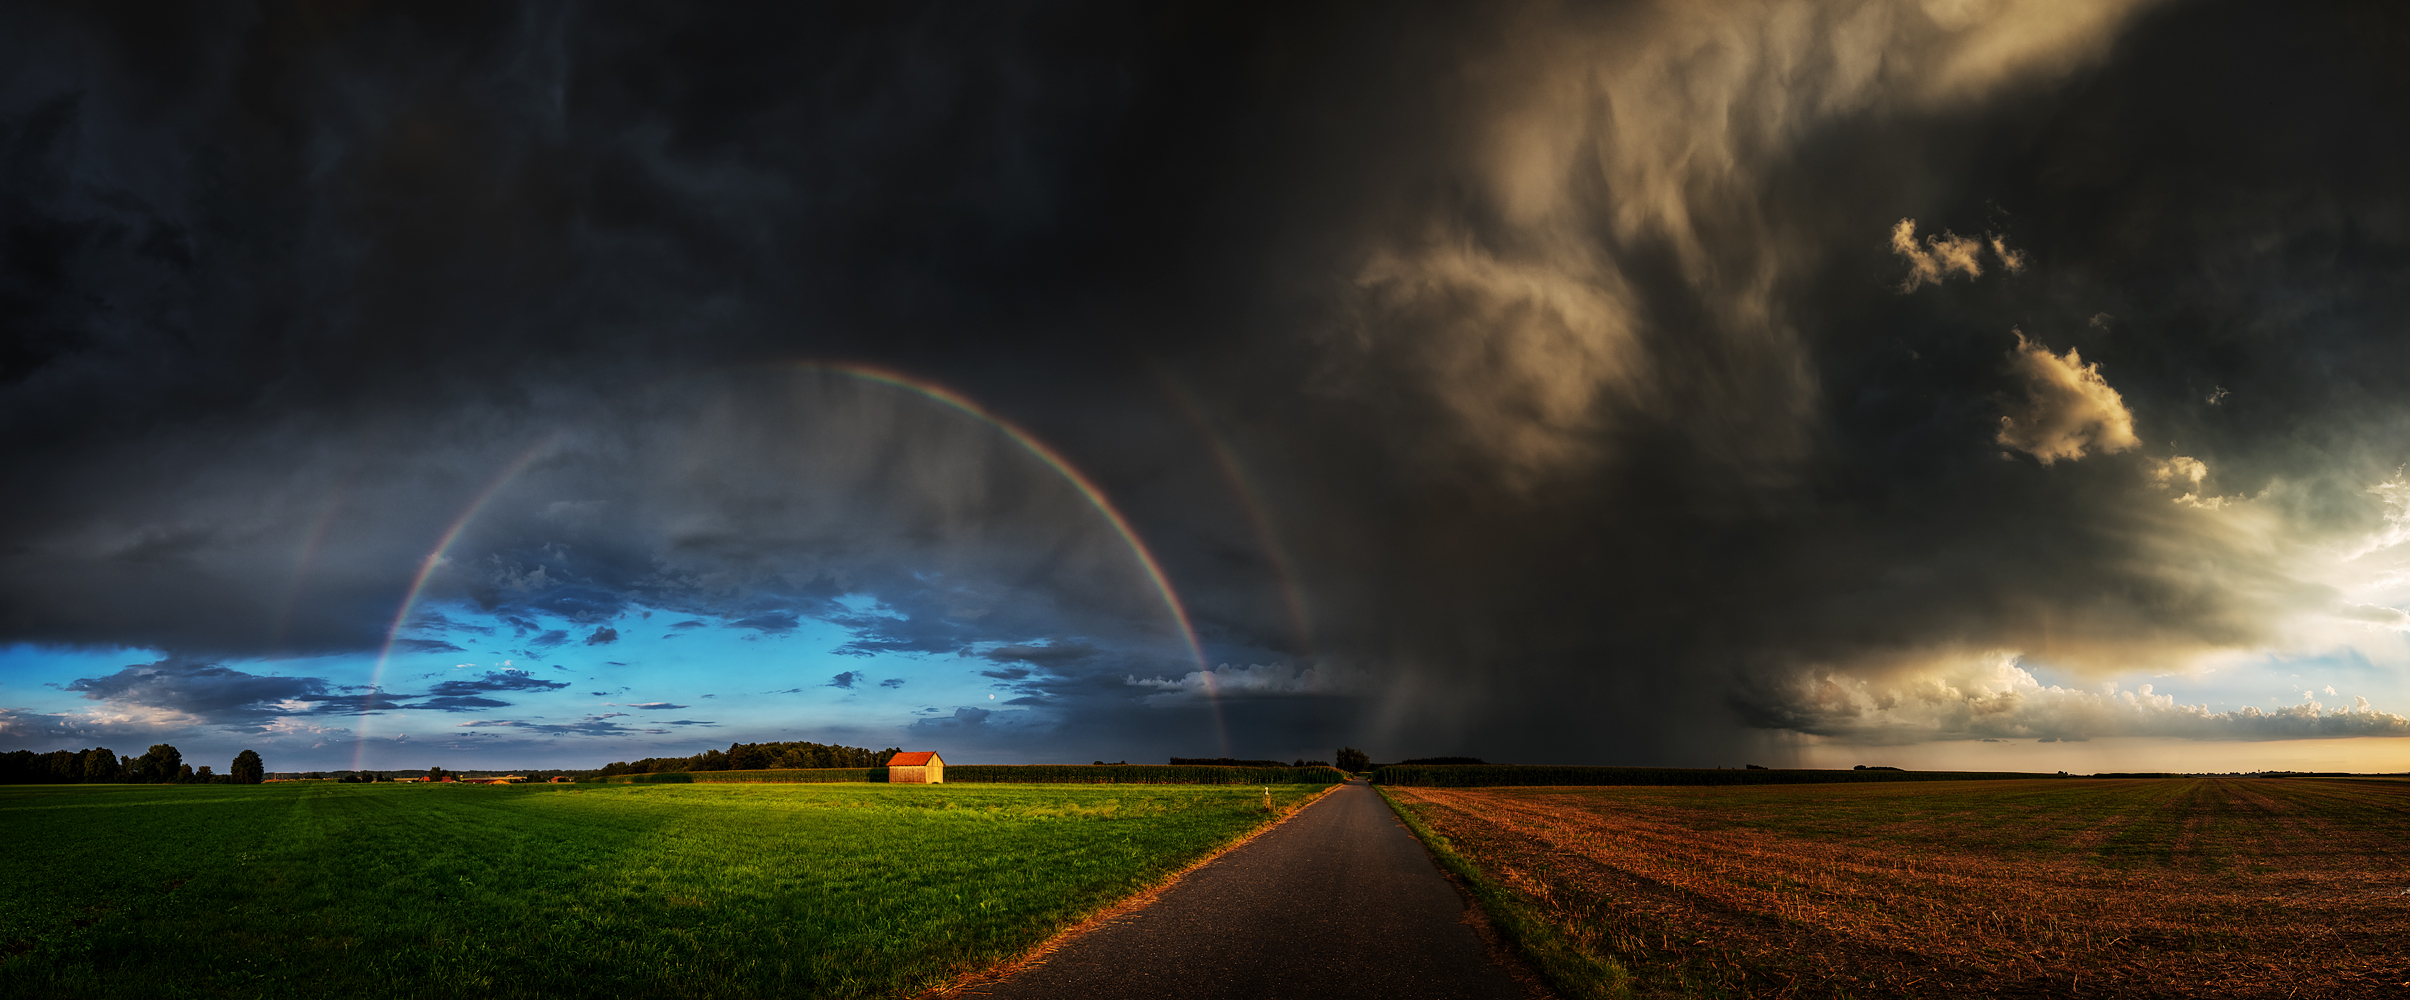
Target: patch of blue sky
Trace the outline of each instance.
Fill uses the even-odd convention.
[[[316,679],[304,689],[336,698],[234,705],[222,685],[256,685],[237,676],[217,682],[143,686],[136,696],[194,703],[140,705],[168,711],[156,725],[110,737],[121,743],[170,741],[232,752],[230,740],[271,752],[280,768],[424,766],[423,757],[442,748],[491,747],[451,759],[453,766],[597,766],[613,759],[688,754],[738,741],[807,740],[876,746],[901,745],[913,721],[961,707],[998,708],[990,660],[944,653],[837,651],[855,636],[842,625],[798,616],[761,614],[735,620],[638,608],[601,622],[525,614],[497,615],[466,604],[434,602],[421,610],[379,672],[375,651],[276,660],[225,658],[210,665],[243,675]],[[72,688],[78,680],[103,678],[170,659],[160,651],[128,648],[69,648],[19,644],[0,648],[0,709],[46,716],[127,715]],[[0,750],[53,749],[59,735],[0,731]],[[383,703],[369,716],[351,710],[373,682]],[[874,602],[848,604],[859,613],[881,613]],[[289,718],[262,728],[262,718],[285,713]]]
[[[993,682],[977,672],[987,662],[946,654],[836,652],[854,636],[843,626],[811,618],[747,625],[765,616],[734,620],[639,608],[604,622],[574,622],[521,615],[534,629],[469,607],[438,608],[452,624],[441,636],[463,650],[396,654],[385,687],[397,691],[489,670],[526,670],[535,678],[567,682],[570,687],[533,696],[511,693],[511,706],[464,713],[457,722],[504,719],[549,722],[593,716],[608,716],[633,729],[677,721],[706,722],[719,744],[770,739],[815,739],[814,732],[901,728],[921,706],[984,703]],[[567,632],[566,641],[538,650],[527,641],[554,632]],[[660,738],[684,745],[698,740],[692,725]]]
[[[2077,672],[2033,657],[2018,661],[2041,685],[2096,691],[2113,685],[2116,691],[2138,692],[2147,685],[2152,695],[2168,696],[2185,705],[2206,705],[2212,712],[2226,712],[2249,706],[2265,710],[2317,702],[2329,710],[2357,705],[2354,698],[2366,697],[2374,708],[2410,714],[2410,685],[2399,670],[2375,660],[2356,646],[2338,646],[2316,652],[2239,652],[2217,658],[2211,666],[2181,671],[2130,671],[2106,676]],[[2371,637],[2381,643],[2398,641],[2396,636]]]
[[[2338,646],[2314,652],[2258,652],[2221,657],[2211,668],[2181,673],[2131,673],[2114,678],[2122,690],[2135,690],[2142,684],[2152,685],[2153,693],[2173,696],[2181,704],[2205,704],[2213,711],[2228,711],[2250,706],[2264,710],[2315,702],[2331,710],[2356,705],[2356,698],[2367,698],[2373,708],[2410,714],[2410,685],[2399,669],[2373,659],[2359,646]],[[2044,682],[2077,685],[2038,669],[2034,672]],[[2373,636],[2377,643],[2398,642],[2398,636]]]
[[[79,694],[65,690],[67,685],[78,679],[113,674],[128,666],[156,662],[164,656],[156,650],[118,647],[59,647],[28,644],[0,645],[0,707],[45,712],[77,710],[90,707],[90,702]]]

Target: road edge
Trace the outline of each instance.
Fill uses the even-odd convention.
[[[1115,919],[1128,915],[1155,902],[1160,896],[1194,872],[1275,829],[1348,784],[1344,782],[1327,785],[1322,790],[1286,809],[1283,813],[1242,836],[1211,851],[1155,883],[1093,913],[1009,961],[954,978],[911,996],[911,1000],[953,1000],[975,987],[1006,979],[1041,961],[1078,938]]]
[[[1375,790],[1467,900],[1474,929],[1516,979],[1540,997],[1631,998],[1628,972],[1610,962],[1607,981],[1594,984],[1578,981],[1562,961],[1552,961],[1552,945],[1572,951],[1561,930],[1523,902],[1520,894],[1494,879],[1457,851],[1444,835],[1431,828],[1413,808],[1392,795],[1386,787],[1374,785]]]

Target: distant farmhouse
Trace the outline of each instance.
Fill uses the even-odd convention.
[[[888,762],[888,779],[890,783],[943,783],[944,762],[937,752],[906,752],[898,754]]]

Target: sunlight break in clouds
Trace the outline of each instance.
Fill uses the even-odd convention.
[[[1883,681],[1827,673],[1801,678],[1793,728],[1801,732],[1873,744],[1993,738],[2034,738],[2074,742],[2099,737],[2149,736],[2202,740],[2261,740],[2410,735],[2410,718],[2372,708],[2364,696],[2331,711],[2303,691],[2304,703],[2265,711],[2251,706],[2215,713],[2205,705],[2184,705],[2144,684],[2133,690],[2119,690],[2115,682],[2093,689],[2043,685],[2014,652],[1999,651]]]
[[[2410,480],[2398,468],[2393,476],[2368,488],[2366,492],[2377,497],[2384,507],[2384,528],[2368,538],[2348,556],[2346,560],[2357,559],[2370,553],[2392,548],[2410,540]]]

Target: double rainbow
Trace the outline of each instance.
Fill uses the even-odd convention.
[[[1107,495],[1057,451],[1018,426],[944,386],[887,369],[857,364],[801,363],[799,369],[840,375],[908,391],[989,425],[1065,479],[1120,536],[1156,590],[1190,656],[1205,680],[1219,727],[1221,713],[1212,670],[1208,666],[1185,606],[1157,559]],[[558,443],[563,434],[554,433],[522,452],[481,489],[450,523],[421,562],[390,623],[375,662],[357,730],[353,767],[361,768],[368,739],[368,719],[394,649],[437,568],[444,563],[451,547],[493,498]]]

